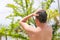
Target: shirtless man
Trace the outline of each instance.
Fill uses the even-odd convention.
[[[29,15],[25,17],[19,22],[23,28],[27,33],[29,36],[30,40],[52,40],[52,27],[50,26],[46,23],[47,19],[47,15],[45,10],[40,10],[36,11],[36,12]],[[36,28],[30,26],[25,22],[31,17],[32,17],[35,16],[35,20],[37,28],[36,26]]]

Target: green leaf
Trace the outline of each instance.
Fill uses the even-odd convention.
[[[17,10],[18,7],[12,4],[7,4],[7,7],[14,8],[12,9],[16,8]]]
[[[10,18],[15,16],[11,14],[7,16],[6,17],[6,18]]]

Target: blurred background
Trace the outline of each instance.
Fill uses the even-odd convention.
[[[26,16],[34,12],[38,9],[45,9],[48,15],[47,20],[48,24],[52,26],[53,30],[53,36],[52,40],[60,40],[60,0],[0,0],[0,40],[29,40],[29,38],[25,31],[26,30],[23,30],[21,26],[19,24],[20,19],[21,19]],[[36,26],[34,20],[33,16],[31,19],[29,19],[27,23],[30,25],[35,27]]]

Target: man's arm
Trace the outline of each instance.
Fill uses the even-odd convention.
[[[32,27],[29,26],[26,22],[29,18],[37,14],[31,14],[23,18],[20,22],[20,23],[23,28],[24,29],[28,32],[36,32],[36,28]]]

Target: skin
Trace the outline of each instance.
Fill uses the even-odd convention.
[[[34,13],[31,14],[25,17],[19,22],[23,28],[27,33],[30,39],[31,40],[52,40],[52,27],[51,27],[46,23],[40,23],[38,19],[35,19],[35,20],[37,27],[35,28],[31,26],[29,26],[26,22],[30,17],[35,16],[40,16],[38,14]]]

